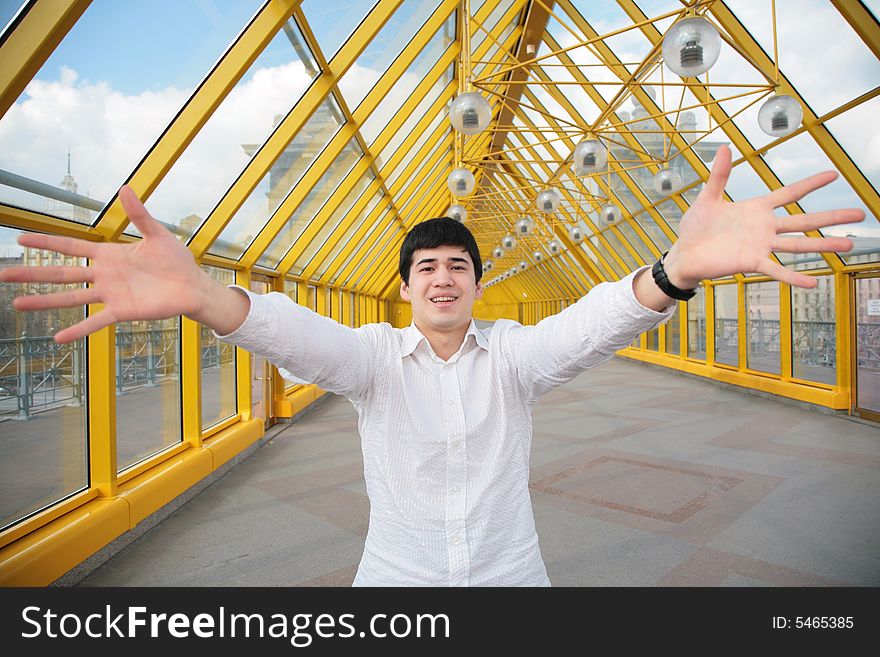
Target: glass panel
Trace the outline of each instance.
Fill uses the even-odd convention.
[[[323,205],[363,154],[358,142],[353,138],[348,143],[293,213],[285,225],[259,259],[259,265],[275,268],[295,241],[307,227]]]
[[[194,0],[160,3],[143,0],[128,2],[93,2],[0,121],[0,170],[7,172],[0,180],[0,202],[52,215],[59,210],[58,201],[62,202],[60,217],[81,223],[92,223],[188,98],[215,61],[254,12],[255,3],[242,1],[222,3],[219,7]],[[157,48],[156,35],[161,34],[161,46]]]
[[[647,210],[634,217],[634,218],[656,246],[662,252],[668,251],[672,243],[665,233],[656,222],[654,218]]]
[[[355,267],[344,282],[343,286],[348,288],[357,289],[364,277],[373,273],[373,267],[380,258],[387,254],[387,250],[392,244],[396,244],[399,236],[404,232],[396,222],[387,227],[376,244],[379,245],[370,252],[372,253],[365,254],[366,266],[361,266],[365,263],[363,260]],[[356,280],[351,280],[359,271],[360,273]]]
[[[715,362],[738,366],[738,322],[737,285],[733,284],[714,286],[715,314]]]
[[[651,263],[656,259],[640,237],[628,222],[620,222],[615,227],[619,230],[638,253],[643,263]]]
[[[438,113],[425,130],[419,136],[413,145],[402,158],[394,169],[385,175],[386,186],[390,189],[414,157],[418,156],[421,160],[424,145],[429,137],[433,134],[440,122],[446,120],[446,113]],[[385,168],[388,161],[394,154],[396,149],[386,145],[380,153],[377,159],[377,165],[380,169],[382,174],[386,174]],[[422,117],[412,113],[400,129],[407,135],[411,134],[417,123]],[[446,128],[440,141],[451,133],[451,128]]]
[[[0,34],[8,28],[9,24],[21,8],[26,4],[27,0],[3,0],[0,4]]]
[[[425,157],[423,149],[413,149],[411,152],[413,157],[418,156],[420,162],[424,163],[433,161],[438,149],[450,149],[453,142],[450,140],[451,131],[451,128],[445,131],[435,143]],[[421,171],[422,166],[415,166],[397,192],[408,189],[413,180]],[[412,159],[408,157],[395,168],[395,175],[394,180],[397,181],[397,175],[403,172]],[[386,183],[390,188],[394,184],[390,179],[386,179]]]
[[[119,472],[181,441],[179,362],[179,317],[166,320],[121,322],[116,325],[116,331],[117,461]]]
[[[363,123],[361,127],[361,133],[369,147],[391,119],[410,97],[416,88],[440,58],[455,38],[455,11],[435,34]],[[433,90],[427,94],[433,102],[440,90],[450,82],[455,70],[451,67],[437,84],[442,86]],[[415,112],[421,118],[424,112]]]
[[[613,230],[607,230],[601,235],[610,243],[612,247],[624,262],[628,273],[638,267],[638,265],[630,253],[621,242]]]
[[[355,183],[351,185],[348,192],[331,216],[326,218],[320,229],[288,272],[293,275],[301,274],[305,266],[322,246],[330,235],[339,225],[349,212],[349,211],[376,177],[372,173],[368,172]],[[373,206],[381,197],[381,191],[371,199]]]
[[[830,276],[818,276],[818,286],[810,290],[791,286],[792,322],[792,374],[794,378],[836,385],[836,339],[834,279]]]
[[[406,138],[410,136],[413,126],[428,112],[442,92],[449,86],[454,74],[454,67],[450,66],[440,78],[426,93],[411,112],[409,120],[391,136],[382,152],[394,153]],[[446,119],[446,112],[442,110],[439,115],[442,119]],[[382,167],[384,161],[380,159],[376,161],[377,166]],[[406,123],[412,123],[408,130]],[[397,168],[406,165],[402,162]]]
[[[880,63],[831,3],[815,0],[776,0],[776,27],[780,69],[812,108],[820,116],[874,87],[880,74]],[[773,52],[773,27],[770,3],[757,3],[746,0],[732,0],[726,3],[771,57]],[[827,47],[815,47],[822,42]]]
[[[237,413],[235,353],[234,346],[217,339],[212,330],[205,326],[201,326],[201,422],[203,430]],[[235,283],[235,273],[231,270],[205,265],[201,268],[226,287]]]
[[[364,18],[368,15],[372,8],[376,4],[375,0],[363,1],[355,3],[350,0],[303,0],[301,6],[304,13],[323,53],[325,60],[330,61]]]
[[[340,271],[347,265],[348,261],[343,261],[337,266],[334,265],[335,261],[343,247],[347,244],[347,239],[342,239],[329,257],[324,260],[321,267],[319,267],[316,273],[316,277],[322,280],[331,266],[334,266],[334,273],[330,277],[330,283],[334,285]],[[355,247],[351,252],[351,258],[361,257],[363,247],[365,243],[370,242],[376,237],[376,232],[380,227],[384,227],[387,219],[391,210],[387,208],[363,236]]]
[[[658,329],[653,329],[646,332],[646,350],[657,352],[658,350]]]
[[[330,95],[303,126],[296,136],[284,150],[227,225],[208,251],[214,254],[238,260],[268,222],[273,214],[346,120],[334,97]]]
[[[483,42],[487,37],[487,31],[491,31],[498,23],[502,17],[513,4],[514,0],[501,0],[485,19],[479,23],[475,19],[477,11],[472,5],[471,12],[471,22],[470,26],[471,42],[471,48],[472,54],[475,54]]]
[[[678,357],[680,353],[680,327],[679,323],[680,311],[680,304],[676,304],[674,313],[665,325],[665,349],[666,353],[672,356]]]
[[[36,283],[5,283],[0,283],[0,423],[0,448],[4,457],[0,460],[0,530],[64,498],[88,487],[88,449],[86,433],[86,372],[85,339],[59,346],[53,339],[54,333],[85,318],[85,307],[80,307],[31,312],[16,311],[12,305],[13,297],[28,294],[57,292],[79,286]],[[84,259],[18,245],[16,241],[21,231],[0,226],[0,269],[10,266],[85,265]]]
[[[317,268],[324,272],[341,250],[345,247],[356,232],[361,229],[362,225],[386,196],[380,191],[373,195],[347,228],[343,234],[333,237],[335,244],[329,254],[323,258],[321,262],[317,263]],[[301,270],[312,264],[312,260],[316,255],[317,251],[325,246],[327,239],[322,239],[320,233],[306,251],[303,260],[306,264]],[[384,200],[383,207],[388,205],[388,201]]]
[[[856,407],[880,414],[880,277],[855,279],[856,317],[857,381]]]
[[[395,12],[339,81],[338,86],[349,108],[353,111],[376,84],[386,70],[415,35],[437,7],[436,3],[429,0],[410,0],[402,3]]]
[[[780,333],[779,284],[774,281],[748,284],[745,286],[747,323],[747,367],[753,370],[777,374],[781,371]]]
[[[201,224],[284,116],[302,95],[318,72],[314,61],[294,20],[290,19],[273,39],[212,115],[149,198],[151,213],[174,224],[177,233],[189,238]],[[135,226],[128,226],[126,233],[136,234]]]
[[[687,307],[688,323],[688,344],[687,357],[706,361],[706,334],[705,287],[701,286],[697,288],[697,294],[686,303]]]

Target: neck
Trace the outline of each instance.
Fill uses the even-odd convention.
[[[423,327],[418,320],[414,320],[415,325],[428,341],[432,349],[437,356],[445,361],[447,360],[459,350],[464,340],[470,325],[470,321],[463,326],[454,328],[449,330],[441,330]]]

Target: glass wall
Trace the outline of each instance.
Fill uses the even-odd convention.
[[[835,295],[834,280],[832,276],[821,276],[817,278],[817,288],[807,289],[791,287],[792,325],[792,374],[794,378],[834,385],[836,381],[836,338],[835,315]]]
[[[737,284],[732,284],[714,286],[715,318],[715,347],[714,352],[715,362],[736,366],[739,364],[738,353],[738,319]]]
[[[749,369],[776,374],[780,374],[780,317],[779,284],[774,281],[745,285],[747,325],[747,365]]]
[[[120,472],[182,440],[180,409],[181,405],[179,366],[180,342],[179,317],[166,320],[121,322],[116,325],[116,338],[115,378],[117,401],[117,467]]]
[[[676,302],[675,310],[672,316],[665,325],[666,336],[665,341],[665,349],[667,354],[678,357],[680,353],[680,327],[679,323],[680,313],[680,304]]]
[[[0,283],[0,455],[0,530],[88,486],[88,464],[86,402],[86,368],[84,339],[60,346],[52,338],[57,331],[80,321],[86,316],[84,307],[23,313],[13,308],[13,297],[30,294],[58,292],[78,286],[29,283]],[[19,246],[16,240],[21,231],[0,226],[0,269],[11,266],[84,265],[84,260],[43,250]]]
[[[687,307],[688,325],[687,333],[688,342],[687,357],[702,360],[706,360],[706,330],[705,287],[701,286],[697,288],[697,294],[686,303]]]

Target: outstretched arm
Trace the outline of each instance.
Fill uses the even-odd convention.
[[[799,200],[809,193],[833,181],[838,175],[832,171],[819,173],[760,197],[733,203],[726,201],[723,195],[731,170],[731,151],[726,145],[718,149],[707,183],[680,222],[678,240],[671,248],[664,262],[670,283],[681,289],[695,288],[703,280],[745,272],[758,272],[797,287],[809,288],[816,287],[817,279],[784,267],[771,258],[772,251],[793,253],[847,251],[853,247],[850,239],[837,237],[783,237],[782,233],[810,231],[829,226],[862,221],[865,213],[856,209],[842,209],[780,217],[773,214],[774,209]],[[657,287],[649,271],[642,271],[634,283],[635,296],[646,307],[659,311],[673,301]]]
[[[112,323],[130,320],[153,320],[185,315],[224,335],[232,332],[243,323],[248,313],[250,302],[246,296],[215,281],[198,266],[191,252],[170,232],[150,215],[131,188],[123,186],[119,193],[125,212],[144,238],[135,243],[98,243],[65,237],[36,234],[22,234],[18,240],[21,245],[89,259],[89,266],[11,267],[0,270],[0,282],[90,283],[88,287],[47,294],[16,297],[14,303],[15,309],[27,311],[101,303],[105,306],[101,311],[57,333],[55,342],[66,343],[81,338]]]

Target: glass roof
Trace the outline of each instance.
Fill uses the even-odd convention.
[[[826,231],[854,238],[856,250],[848,255],[779,256],[799,270],[838,270],[880,261],[880,140],[875,117],[880,113],[877,2],[862,3],[859,31],[839,4],[815,0],[775,0],[775,24],[768,2],[706,0],[692,8],[714,24],[723,37],[719,59],[708,73],[681,79],[666,66],[659,51],[663,34],[689,8],[676,0],[563,0],[541,4],[517,0],[469,1],[470,60],[461,56],[463,3],[456,0],[381,2],[304,0],[284,15],[252,2],[122,3],[94,0],[71,27],[59,26],[55,47],[12,53],[30,66],[6,85],[0,123],[0,208],[4,225],[51,230],[53,220],[115,238],[124,232],[137,237],[120,211],[115,192],[126,181],[141,191],[151,212],[176,231],[198,257],[210,255],[244,268],[260,265],[291,277],[394,298],[396,267],[393,254],[407,228],[459,202],[486,258],[523,215],[533,218],[536,230],[496,263],[497,268],[530,263],[514,276],[486,275],[500,285],[522,276],[518,289],[575,293],[649,262],[672,245],[680,219],[699,193],[720,143],[730,145],[735,162],[727,189],[731,201],[751,198],[825,168],[841,172],[837,181],[779,213],[815,212],[832,207],[862,208],[867,221]],[[448,104],[465,89],[484,94],[493,109],[489,130],[464,138],[449,127]],[[769,136],[758,127],[758,108],[775,93],[790,94],[804,110],[804,123],[787,136]],[[587,136],[598,137],[609,149],[608,165],[582,178],[572,170],[572,151]],[[453,197],[445,179],[456,165],[472,170],[478,183],[471,196]],[[562,194],[561,208],[551,216],[536,212],[536,194],[551,186]],[[674,188],[658,189],[655,174],[667,167],[680,177]],[[21,2],[0,3],[0,26],[10,22]],[[600,212],[610,202],[620,208],[620,218],[608,223]],[[567,229],[579,225],[586,241],[572,244]],[[134,32],[112,29],[122,20],[140,25]],[[559,255],[546,250],[551,237],[560,241]],[[150,40],[162,25],[162,49]]]

